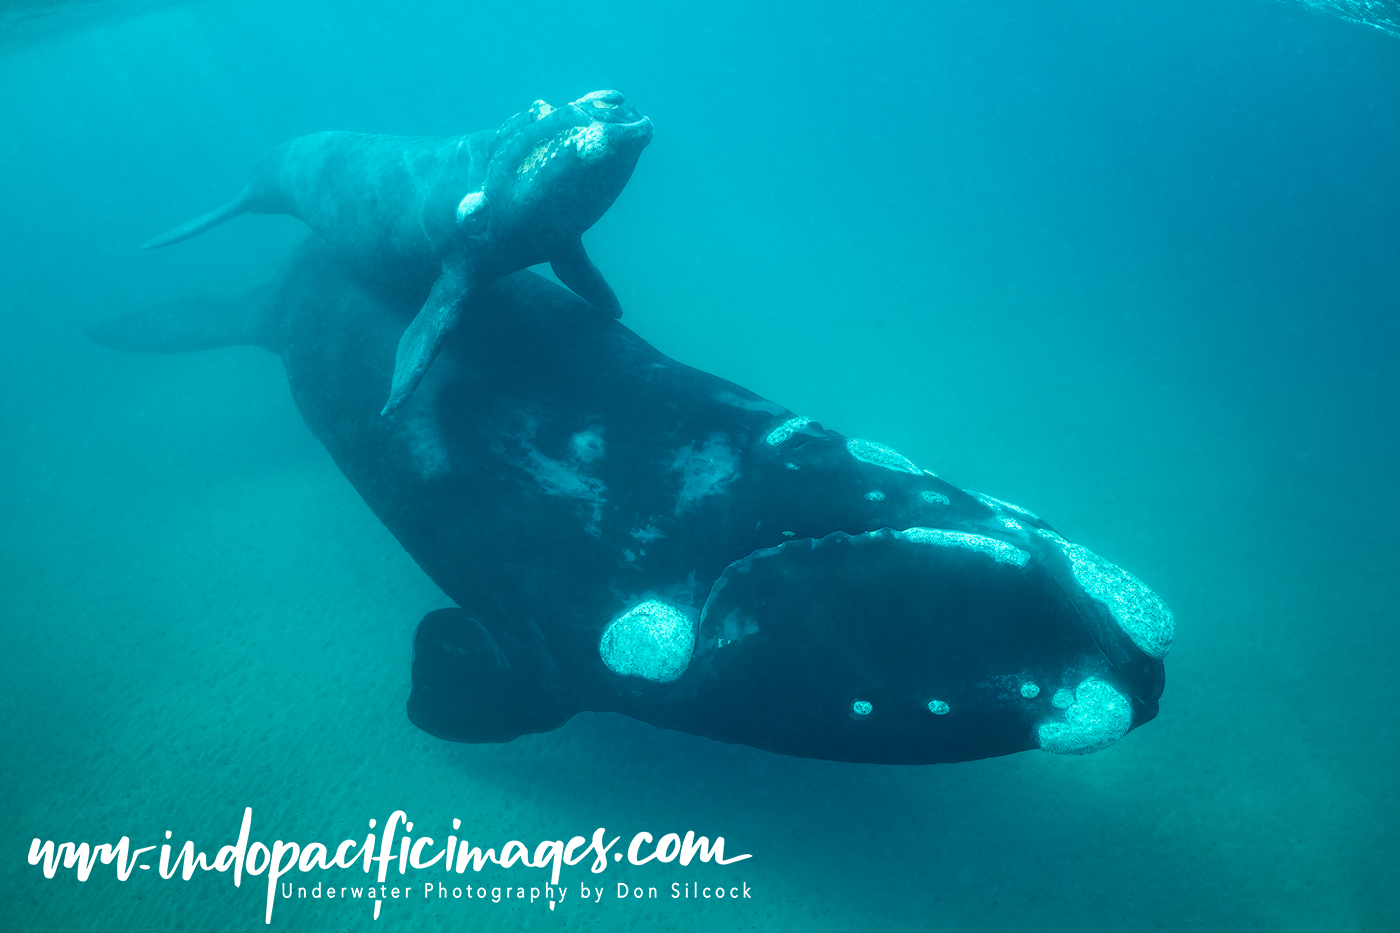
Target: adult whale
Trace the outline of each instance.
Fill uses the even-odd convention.
[[[622,313],[615,295],[584,250],[580,238],[608,209],[627,182],[652,134],[652,125],[616,91],[597,91],[556,109],[542,100],[496,129],[449,138],[414,138],[327,131],[296,138],[278,147],[259,163],[246,187],[232,201],[147,242],[142,248],[162,247],[188,239],[244,212],[294,215],[369,274],[390,282],[433,288],[399,341],[389,396],[381,414],[392,414],[411,394],[475,294],[495,278],[547,261],[560,280],[597,308],[617,318]]]
[[[1105,747],[1156,714],[1174,622],[1165,605],[1135,577],[1062,537],[1028,510],[953,487],[878,442],[842,437],[726,381],[675,362],[571,294],[525,271],[482,288],[483,313],[462,322],[469,339],[451,342],[396,420],[376,417],[375,388],[392,365],[396,335],[422,295],[392,293],[351,273],[326,247],[311,240],[265,297],[119,318],[89,332],[99,342],[128,349],[181,350],[233,342],[257,343],[280,355],[303,418],[368,504],[435,582],[461,607],[429,613],[417,628],[408,715],[428,733],[459,741],[500,741],[557,727],[581,710],[616,711],[656,725],[793,755],[864,762],[923,763],[974,759],[1034,748],[1078,754]]]

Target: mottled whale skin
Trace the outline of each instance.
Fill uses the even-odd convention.
[[[433,288],[399,341],[389,397],[381,413],[392,414],[410,395],[476,293],[490,280],[547,261],[561,281],[597,308],[617,318],[622,313],[615,295],[584,250],[580,236],[604,214],[624,187],[652,134],[652,125],[616,91],[598,91],[556,109],[540,100],[496,129],[449,138],[416,138],[325,131],[287,141],[259,162],[244,190],[229,203],[147,242],[143,248],[163,247],[188,239],[242,213],[288,214],[298,218],[368,275],[399,287]]]
[[[133,349],[175,350],[228,342],[257,343],[280,355],[304,420],[371,508],[434,581],[461,607],[430,612],[416,630],[409,717],[433,735],[456,741],[497,742],[556,728],[580,711],[615,711],[655,725],[790,755],[861,762],[926,763],[977,759],[1039,747],[1072,754],[1098,750],[1156,715],[1174,621],[1163,603],[1135,577],[1065,539],[1024,509],[955,488],[878,443],[842,437],[724,380],[675,362],[564,290],[526,271],[484,285],[479,299],[492,313],[471,315],[396,419],[378,418],[377,388],[392,367],[398,332],[422,296],[390,293],[350,272],[327,248],[311,240],[289,264],[267,298],[117,318],[89,332],[98,342]]]

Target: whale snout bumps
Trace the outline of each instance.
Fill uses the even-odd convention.
[[[618,90],[601,90],[590,93],[568,105],[580,115],[588,117],[594,120],[620,126],[635,126],[645,123],[649,128],[650,122],[636,108],[628,104],[624,95]]]
[[[527,113],[532,121],[515,130],[517,137],[509,142],[504,151],[513,162],[517,176],[527,176],[561,156],[574,156],[578,162],[594,165],[613,160],[630,161],[625,170],[629,175],[636,158],[651,140],[653,133],[651,121],[627,103],[625,97],[614,89],[593,92],[558,109],[542,100],[536,100]],[[501,130],[505,134],[513,127],[509,121]]]

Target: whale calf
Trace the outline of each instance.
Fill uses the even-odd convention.
[[[93,340],[129,349],[180,350],[233,342],[258,344],[280,355],[304,420],[369,506],[457,607],[428,613],[416,630],[408,715],[420,728],[448,740],[492,743],[556,728],[581,711],[613,711],[659,726],[790,755],[861,762],[926,763],[975,759],[1033,749],[1078,755],[1104,748],[1156,715],[1175,622],[1165,604],[1136,577],[1072,542],[1024,508],[954,487],[876,441],[845,437],[731,383],[676,362],[568,292],[526,271],[502,277],[481,287],[482,313],[462,320],[463,339],[448,343],[397,420],[378,418],[377,389],[393,366],[398,330],[417,310],[418,295],[391,291],[313,239],[301,248],[274,286],[247,298],[126,316],[92,328]]]
[[[392,414],[412,392],[476,292],[492,279],[546,261],[561,281],[600,310],[618,318],[622,312],[615,295],[584,250],[580,236],[604,214],[626,184],[652,134],[652,122],[626,103],[622,93],[600,90],[557,108],[540,100],[496,129],[449,138],[415,138],[323,131],[283,143],[259,163],[242,192],[230,202],[145,243],[142,248],[162,247],[183,241],[244,212],[292,214],[371,275],[396,283],[431,284],[430,294],[399,340],[389,395],[381,413]]]

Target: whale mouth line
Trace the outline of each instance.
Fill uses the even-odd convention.
[[[883,526],[860,532],[838,530],[822,534],[796,535],[772,546],[755,549],[732,563],[742,563],[756,558],[770,556],[780,551],[789,553],[804,548],[816,549],[840,541],[889,539],[912,544],[931,544],[977,551],[999,563],[1008,563],[1018,567],[1024,567],[1029,556],[1025,551],[1005,539],[991,535],[921,526],[898,528],[891,526]]]
[[[872,547],[887,555],[900,552],[910,557],[917,554],[919,563],[952,559],[985,561],[982,569],[1021,576],[1030,561],[1030,553],[1004,540],[993,536],[945,529],[916,526],[900,529],[888,525],[861,532],[834,531],[823,535],[801,535],[796,532],[787,540],[769,547],[758,548],[730,562],[712,584],[711,591],[700,608],[700,624],[703,629],[711,617],[711,610],[721,592],[738,577],[744,577],[770,560],[803,560],[805,555],[831,555],[838,552],[871,554]],[[725,636],[726,643],[735,640],[735,636]]]
[[[623,129],[629,129],[641,127],[642,125],[651,123],[649,117],[643,116],[637,120],[627,123],[620,123],[609,121],[604,121],[595,119],[594,122],[603,123]]]
[[[611,136],[619,136],[638,131],[651,125],[650,117],[642,116],[638,119],[630,122],[621,122],[602,119],[595,117],[586,123],[581,122],[570,127],[560,130],[549,140],[550,144],[561,141],[576,135],[593,131],[600,131]]]

